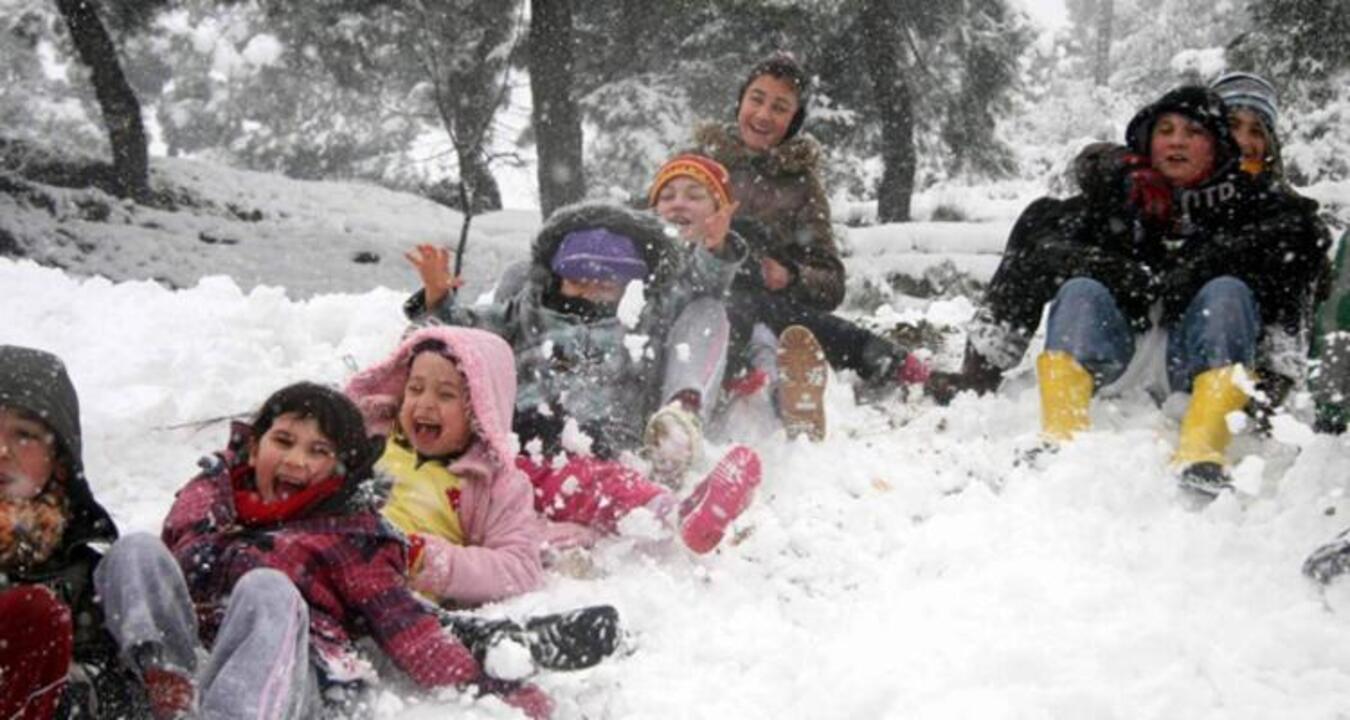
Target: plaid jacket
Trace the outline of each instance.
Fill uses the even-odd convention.
[[[373,669],[356,652],[354,641],[367,635],[421,687],[467,684],[479,678],[479,667],[469,651],[442,627],[434,610],[415,597],[406,585],[406,541],[378,515],[363,488],[351,488],[346,511],[285,521],[266,527],[243,527],[234,508],[234,488],[252,472],[238,453],[228,450],[219,454],[213,464],[179,491],[163,526],[162,539],[180,563],[200,619],[202,638],[209,643],[217,631],[234,584],[248,571],[265,566],[283,572],[293,581],[309,606],[311,654],[324,679],[338,683],[373,678]],[[236,427],[235,448],[241,429]]]

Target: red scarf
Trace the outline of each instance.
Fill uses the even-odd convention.
[[[343,487],[344,479],[337,475],[312,484],[300,492],[287,498],[270,502],[265,501],[257,490],[245,488],[243,481],[252,475],[253,467],[240,466],[231,473],[231,482],[238,521],[244,526],[257,526],[277,524],[291,519],[313,505],[335,494]]]

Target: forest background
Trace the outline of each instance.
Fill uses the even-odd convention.
[[[316,0],[299,4],[274,0],[0,0],[0,172],[48,184],[95,187],[151,205],[174,205],[173,189],[153,187],[148,168],[151,154],[185,157],[301,179],[365,180],[479,213],[507,206],[551,209],[586,196],[637,196],[662,160],[685,145],[699,120],[732,120],[737,87],[751,63],[780,48],[793,52],[814,74],[807,127],[827,148],[828,185],[845,223],[964,219],[962,208],[931,206],[916,218],[914,194],[938,186],[1036,179],[1057,190],[1066,161],[1087,141],[1116,138],[1132,111],[1178,81],[1206,81],[1225,70],[1251,70],[1271,78],[1282,91],[1281,130],[1288,173],[1297,186],[1346,180],[1350,171],[1350,4],[1343,0],[1062,0],[963,0],[937,3],[918,0],[677,0],[655,3],[632,0]],[[0,255],[19,243],[0,237]],[[10,181],[0,191],[19,192],[22,184]]]

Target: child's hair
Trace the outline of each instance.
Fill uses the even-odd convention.
[[[251,424],[254,439],[259,438],[269,430],[277,418],[284,414],[293,413],[304,419],[314,419],[324,436],[336,446],[337,457],[344,469],[358,468],[366,465],[372,451],[373,442],[367,437],[360,412],[353,402],[339,391],[311,382],[298,382],[276,391],[260,407]]]

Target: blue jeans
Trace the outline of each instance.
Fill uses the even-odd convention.
[[[1260,329],[1260,315],[1254,295],[1245,283],[1230,276],[1223,276],[1207,282],[1191,301],[1178,323],[1168,329],[1166,366],[1170,388],[1174,391],[1189,391],[1193,377],[1207,370],[1240,363],[1250,368],[1254,363]],[[1071,279],[1061,286],[1051,306],[1047,323],[1045,349],[1063,351],[1074,357],[1094,378],[1098,387],[1111,383],[1122,375],[1134,354],[1134,334],[1109,291],[1099,281],[1080,277]]]

